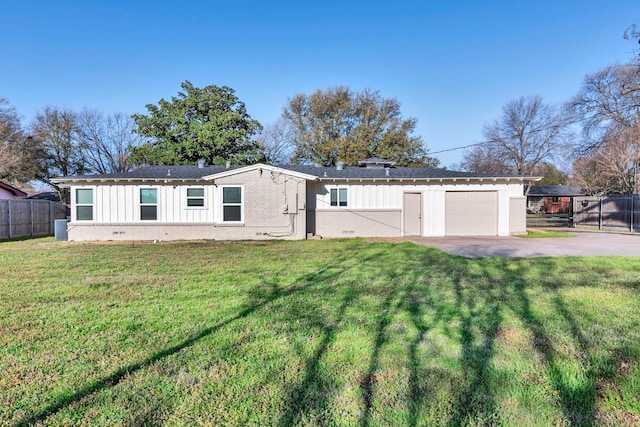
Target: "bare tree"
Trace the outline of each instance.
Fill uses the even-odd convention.
[[[541,162],[553,160],[559,154],[568,141],[568,126],[570,122],[568,115],[543,102],[542,98],[538,96],[524,97],[508,102],[503,108],[501,118],[485,126],[483,133],[485,138],[485,143],[477,147],[466,155],[462,164],[465,169],[478,172],[511,173],[522,175],[531,175]]]
[[[622,36],[626,40],[637,41],[638,44],[640,44],[640,26],[637,24],[633,24],[627,28]],[[635,58],[636,63],[640,66],[640,46],[636,50],[637,54]],[[636,85],[632,90],[640,90],[640,85]]]
[[[19,141],[23,138],[23,134],[19,118],[14,107],[10,106],[6,99],[0,97],[0,178],[5,179],[14,180],[14,172],[20,169],[22,165],[22,154],[15,148]]]
[[[580,157],[573,162],[572,169],[572,176],[570,183],[575,186],[580,187],[587,195],[597,195],[601,193],[607,194],[611,192],[611,183],[608,178],[601,174],[597,159],[594,157]]]
[[[109,173],[129,171],[133,166],[129,160],[130,150],[140,144],[142,138],[133,131],[135,124],[130,116],[120,113],[116,113],[106,116],[95,110],[85,110],[78,114],[77,127],[77,135],[79,146],[86,161],[87,166],[91,171],[104,174]]]
[[[585,139],[582,145],[581,153],[585,153],[603,143],[603,138],[609,127],[613,124],[629,127],[634,124],[640,110],[640,92],[632,89],[640,85],[640,74],[637,65],[628,65],[612,65],[592,74],[586,76],[583,84],[578,94],[570,100],[569,107],[575,115],[575,119],[582,122]]]
[[[78,115],[70,109],[47,106],[36,115],[31,127],[33,137],[41,144],[45,154],[42,165],[43,172],[37,179],[60,190],[50,179],[54,177],[69,176],[83,174],[90,171],[78,140]]]
[[[593,74],[587,75],[579,93],[570,101],[569,105],[575,114],[576,119],[581,121],[583,128],[583,139],[578,152],[580,157],[573,163],[573,181],[592,193],[627,193],[640,191],[638,173],[640,158],[640,56],[636,56],[630,63],[621,65],[612,65]],[[640,33],[635,23],[625,31],[624,38],[640,41]]]
[[[512,167],[507,163],[507,159],[499,155],[498,151],[493,149],[490,145],[477,145],[472,149],[464,152],[462,161],[459,166],[462,170],[471,172],[501,174],[508,174],[512,172]]]
[[[590,187],[590,191],[609,193],[627,194],[640,192],[640,121],[629,127],[611,125],[605,135],[603,143],[592,151],[590,156],[583,156],[574,166],[574,179],[581,180]]]
[[[257,139],[264,153],[266,161],[270,164],[285,164],[289,162],[293,154],[294,147],[292,143],[293,133],[290,122],[286,118],[281,118],[272,124],[264,127]]]
[[[40,146],[33,138],[26,136],[19,117],[14,107],[10,106],[6,99],[0,98],[0,178],[20,187],[26,187],[28,182],[38,177],[40,170],[40,162],[44,156]]]

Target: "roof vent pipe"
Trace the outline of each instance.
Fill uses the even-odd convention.
[[[340,161],[336,162],[336,169],[339,170],[343,170],[344,168],[344,162]]]
[[[200,169],[204,168],[205,162],[205,160],[203,159],[198,159],[197,164]]]

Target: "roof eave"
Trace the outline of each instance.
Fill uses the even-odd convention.
[[[52,182],[56,183],[62,188],[67,188],[74,184],[108,184],[131,183],[143,183],[150,182],[166,184],[172,183],[203,182],[203,178],[173,178],[169,177],[161,178],[132,178],[70,178],[66,179],[62,178],[58,178],[52,179]]]
[[[528,177],[522,176],[494,177],[490,176],[480,177],[394,177],[390,176],[370,177],[323,177],[325,176],[316,178],[320,181],[329,181],[333,182],[338,181],[343,181],[347,182],[352,181],[367,181],[376,182],[380,181],[387,182],[410,182],[423,181],[428,183],[432,181],[437,182],[451,181],[452,182],[505,182],[514,182],[537,181],[541,180],[543,177]]]

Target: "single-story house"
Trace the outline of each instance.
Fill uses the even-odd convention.
[[[580,188],[566,185],[533,185],[528,190],[525,186],[525,194],[527,194],[527,210],[532,213],[549,213],[553,214],[560,213],[569,213],[573,197],[584,195]]]
[[[59,203],[63,203],[65,202],[60,199],[59,193],[55,191],[42,191],[26,197],[26,199],[33,200],[42,200],[55,202]]]
[[[26,197],[28,194],[10,185],[0,181],[0,199],[14,199]]]
[[[453,236],[480,235],[505,236],[526,232],[526,201],[523,191],[523,182],[540,178],[471,173],[432,168],[394,167],[393,162],[373,157],[352,167],[276,166],[257,164],[246,166],[205,166],[202,161],[196,166],[147,166],[124,173],[64,177],[53,180],[62,187],[70,188],[71,212],[68,234],[69,240],[167,240],[190,239],[304,239],[310,236],[332,237]]]

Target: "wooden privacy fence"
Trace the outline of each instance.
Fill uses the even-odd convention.
[[[55,219],[67,219],[67,207],[60,203],[44,200],[0,200],[0,239],[7,239],[34,236],[38,236],[53,235],[55,228]]]
[[[625,229],[631,231],[640,231],[640,195],[622,195],[620,196],[608,196],[600,198],[596,197],[575,197],[573,204],[573,221],[575,226],[583,226],[596,227],[600,229]]]

